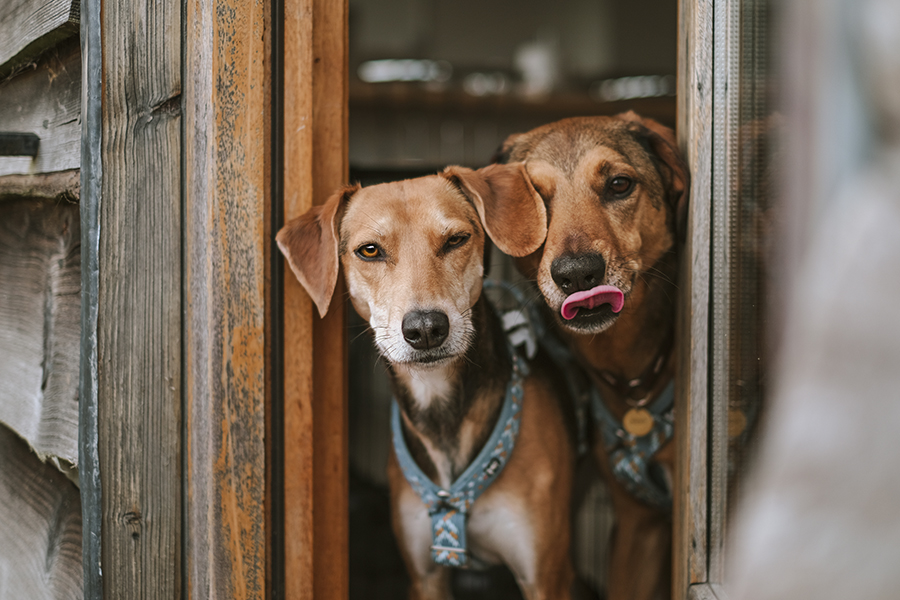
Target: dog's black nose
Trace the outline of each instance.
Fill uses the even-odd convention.
[[[411,311],[404,316],[402,323],[402,332],[407,343],[416,349],[421,350],[439,347],[446,339],[449,332],[449,319],[443,311]]]
[[[606,267],[606,261],[600,254],[592,253],[574,256],[570,255],[557,258],[551,264],[551,275],[553,280],[562,291],[568,295],[580,291],[588,290],[603,283]]]

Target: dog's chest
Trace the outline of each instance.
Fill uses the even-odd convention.
[[[492,564],[505,563],[520,577],[525,581],[533,581],[535,563],[533,554],[535,545],[534,534],[532,526],[533,519],[516,496],[499,488],[485,493],[474,506],[468,520],[467,532],[470,542],[470,550],[478,559]]]
[[[476,445],[482,432],[469,418],[462,422],[456,435],[442,441],[440,446],[426,436],[419,436],[422,444],[437,473],[436,483],[444,489],[449,489],[453,483],[466,469],[477,450]]]

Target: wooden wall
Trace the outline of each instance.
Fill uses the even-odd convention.
[[[82,526],[78,463],[78,399],[80,316],[80,236],[79,201],[81,56],[78,43],[78,1],[11,0],[0,5],[0,131],[37,134],[40,139],[37,156],[0,156],[0,598],[81,598],[82,582]]]
[[[101,560],[105,594],[133,597],[175,597],[180,594],[182,449],[181,438],[182,391],[181,338],[181,131],[180,98],[181,88],[181,3],[173,0],[157,3],[103,2],[102,23],[103,78],[101,147],[102,178],[99,208],[99,285],[97,301],[97,387],[99,472],[102,485]]]
[[[82,589],[81,546],[82,529],[81,508],[78,488],[53,466],[43,462],[29,449],[28,444],[9,429],[0,426],[0,531],[0,598],[19,598],[33,600],[52,600],[60,598],[80,598]]]
[[[29,64],[48,49],[60,44],[63,40],[76,36],[79,30],[80,0],[7,0],[0,5],[0,59],[0,79],[18,70],[27,69]]]
[[[321,200],[346,177],[346,3],[284,4],[283,43],[287,57],[285,73],[272,74],[272,45],[280,30],[271,23],[276,6],[269,2],[191,0],[183,16],[176,2],[135,2],[90,4],[84,40],[91,89],[85,90],[82,172],[86,264],[96,265],[96,307],[86,312],[82,370],[84,457],[98,451],[89,482],[103,509],[90,515],[100,540],[89,539],[87,596],[234,598],[346,597],[346,434],[343,313],[339,302],[326,322],[314,322],[308,300],[288,282],[284,335],[287,357],[278,354],[280,288],[272,283],[272,272],[284,266],[271,252],[273,232],[280,222]],[[286,360],[285,413],[273,413],[272,399],[282,392],[275,365]],[[284,101],[284,135],[273,135],[273,102]],[[267,433],[283,427],[284,448],[267,447]],[[272,486],[282,473],[272,465],[284,450],[284,492]],[[284,98],[273,96],[273,79],[284,76]],[[285,199],[272,197],[283,168]],[[85,276],[85,294],[94,285],[92,265]],[[284,138],[284,163],[272,162]],[[285,506],[282,522],[272,507]],[[285,558],[278,557],[282,535]]]
[[[0,175],[48,173],[80,168],[80,121],[81,67],[81,56],[76,39],[69,39],[47,51],[33,62],[32,66],[0,84],[0,130],[21,133],[34,133],[41,139],[37,157],[0,157]]]
[[[77,204],[56,199],[20,197],[0,201],[0,350],[0,420],[22,437],[43,457],[61,458],[71,464],[77,464],[78,416],[78,397],[77,393],[80,328],[80,230]]]

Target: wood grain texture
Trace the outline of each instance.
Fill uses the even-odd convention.
[[[9,175],[0,177],[0,202],[11,199],[19,199],[26,196],[34,200],[50,200],[66,202],[77,202],[80,198],[80,170],[74,169],[52,173],[39,175]]]
[[[0,598],[39,600],[82,597],[81,537],[82,533],[81,504],[78,489],[62,474],[53,467],[42,462],[28,447],[27,443],[7,428],[0,426],[0,550]]]
[[[688,230],[681,256],[678,318],[676,324],[678,339],[678,373],[676,405],[677,468],[673,518],[673,598],[687,598],[689,584],[707,581],[707,491],[708,351],[710,248],[710,217],[712,185],[713,63],[714,0],[681,0],[679,6],[678,117],[677,131],[680,145],[691,171],[691,196],[688,211]]]
[[[73,464],[78,462],[78,387],[80,320],[80,227],[78,205],[50,200],[18,199],[0,203],[0,421],[10,427],[44,458],[59,457]],[[0,178],[0,198],[4,192]]]
[[[79,485],[82,501],[83,543],[82,547],[83,589],[85,600],[103,600],[102,553],[103,513],[99,455],[98,374],[98,319],[100,224],[100,207],[102,196],[103,65],[102,38],[102,5],[100,0],[83,0],[80,40],[83,62],[81,155],[80,176],[81,260],[81,294],[82,300],[79,384]]]
[[[77,36],[79,29],[80,0],[5,0],[0,6],[0,78],[5,77],[11,71],[27,63],[47,49],[58,44],[64,39]]]
[[[285,271],[284,311],[285,391],[285,540],[286,598],[291,599],[343,599],[348,597],[348,523],[346,322],[343,283],[339,283],[332,306],[326,318],[319,320],[308,297],[289,270]],[[330,193],[347,179],[347,29],[348,7],[347,1],[307,0],[285,1],[285,94],[284,137],[285,141],[284,216],[286,221],[325,201]]]
[[[40,139],[38,154],[34,157],[0,157],[0,176],[12,174],[36,174],[80,168],[81,114],[81,55],[77,39],[58,45],[43,56],[34,67],[4,81],[0,75],[0,130],[5,131],[36,134]]]
[[[187,597],[200,599],[240,599],[264,597],[266,586],[266,367],[266,255],[271,241],[265,237],[270,207],[270,23],[272,8],[268,0],[191,0],[187,3],[185,85],[186,221],[185,274],[186,314],[185,335],[187,468],[186,491],[186,557]]]
[[[102,4],[102,195],[99,208],[99,282],[97,334],[97,386],[99,471],[102,484],[102,560],[104,597],[113,598],[175,598],[181,594],[181,326],[181,106],[181,4],[177,1],[116,0]]]

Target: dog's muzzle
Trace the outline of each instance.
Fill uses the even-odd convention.
[[[449,320],[447,314],[442,311],[432,310],[415,310],[407,313],[403,318],[401,327],[404,340],[413,348],[417,350],[427,350],[439,347],[445,342],[449,333]]]
[[[603,283],[606,270],[606,262],[602,255],[595,253],[566,255],[557,258],[551,263],[550,273],[553,280],[562,292],[567,295],[591,289]]]

